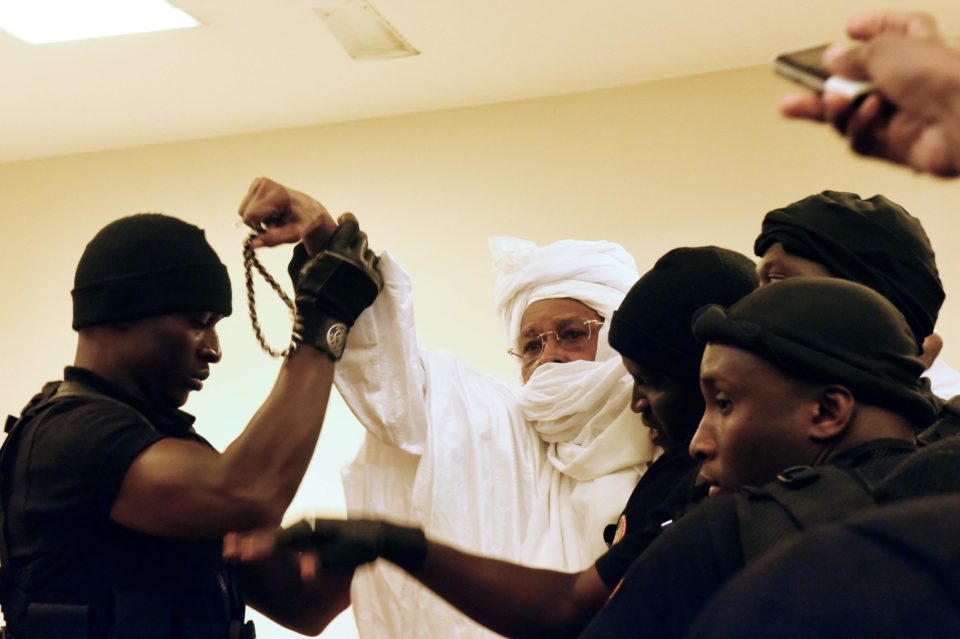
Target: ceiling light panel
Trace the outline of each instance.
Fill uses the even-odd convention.
[[[32,44],[38,44],[194,27],[200,24],[195,18],[164,0],[0,0],[0,28],[19,39]]]

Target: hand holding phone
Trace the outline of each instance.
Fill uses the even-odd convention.
[[[852,100],[856,100],[868,94],[873,89],[869,83],[832,75],[825,67],[822,62],[823,55],[829,45],[822,45],[780,55],[774,60],[775,70],[778,74],[819,93],[828,91],[839,93]]]

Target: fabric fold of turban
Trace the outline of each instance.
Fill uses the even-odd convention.
[[[896,203],[880,195],[864,200],[856,194],[836,191],[825,191],[767,213],[754,247],[757,256],[761,256],[775,243],[781,243],[786,252],[822,264],[835,276],[862,284],[878,292],[892,302],[906,318],[920,347],[926,336],[932,333],[945,295],[936,264],[933,248],[919,221]]]

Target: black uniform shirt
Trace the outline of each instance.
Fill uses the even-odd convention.
[[[609,525],[604,531],[604,537],[611,549],[596,561],[595,568],[607,587],[613,590],[636,558],[644,551],[661,532],[661,524],[676,517],[692,503],[698,500],[693,485],[700,465],[690,457],[686,449],[682,448],[662,454],[642,476],[631,495],[617,525]]]
[[[680,638],[708,599],[731,577],[745,567],[734,495],[720,495],[706,500],[664,531],[633,564],[610,599],[580,636],[581,639],[594,638],[647,637],[655,639]],[[885,439],[872,441],[854,448],[831,462],[837,466],[858,468],[870,481],[882,478],[915,447],[905,441]]]
[[[911,500],[862,513],[837,525],[823,526],[775,550],[737,575],[711,600],[690,630],[689,639],[737,639],[745,637],[872,639],[918,637],[960,637],[960,549],[956,540],[960,522],[960,494]]]

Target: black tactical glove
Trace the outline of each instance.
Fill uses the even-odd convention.
[[[368,563],[379,557],[386,559],[409,572],[421,568],[426,558],[427,546],[425,534],[420,529],[402,527],[381,521],[367,520],[342,520],[310,519],[301,521],[279,532],[275,542],[276,548],[305,552],[317,552],[320,568],[330,571],[349,569]]]
[[[295,301],[300,322],[295,330],[298,336],[298,342],[310,345],[328,354],[335,362],[342,354],[348,329],[363,310],[373,303],[383,286],[383,279],[378,269],[379,259],[368,247],[365,233],[361,232],[355,217],[350,213],[340,216],[338,228],[322,251],[313,257],[308,255],[302,243],[296,246],[288,270],[294,283]]]

